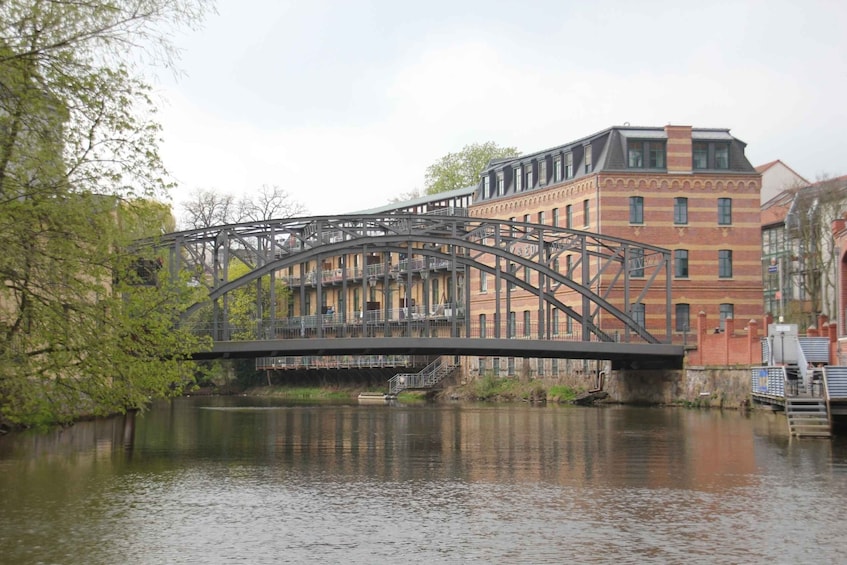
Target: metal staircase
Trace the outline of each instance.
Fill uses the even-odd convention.
[[[798,437],[818,437],[827,438],[831,437],[831,427],[827,403],[824,398],[807,396],[786,397],[785,411],[791,435]]]
[[[389,381],[389,395],[395,395],[404,390],[411,389],[428,389],[433,387],[447,377],[451,375],[459,365],[453,363],[451,357],[440,357],[428,365],[418,373],[403,373],[393,376]]]

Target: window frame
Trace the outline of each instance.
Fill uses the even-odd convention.
[[[643,196],[629,196],[629,223],[636,225],[644,225],[644,200]]]
[[[720,249],[718,252],[718,278],[723,279],[729,279],[733,277],[732,253],[732,249]]]
[[[635,278],[639,279],[644,278],[645,274],[644,257],[644,249],[640,247],[631,247],[629,250],[629,258],[630,262],[629,277],[630,279]]]
[[[692,142],[692,169],[697,170],[704,170],[709,168],[709,144],[705,142]],[[698,157],[700,158],[698,164]]]
[[[690,277],[689,268],[689,249],[675,249],[673,257],[674,261],[674,278],[682,278],[686,279]]]
[[[732,225],[732,198],[722,197],[717,199],[717,224],[723,226]]]
[[[713,144],[714,158],[714,169],[719,170],[730,170],[730,148],[728,142],[716,142]],[[724,162],[721,158],[721,155],[725,160]]]
[[[734,319],[734,303],[721,303],[719,306],[719,327],[721,331],[725,331],[725,319]]]
[[[686,303],[677,303],[675,306],[675,331],[681,333],[687,333],[690,329],[690,304]]]
[[[523,179],[522,166],[516,166],[513,170],[513,175],[515,188],[515,192],[518,193],[523,191],[522,183]]]
[[[646,328],[646,304],[641,302],[631,304],[630,310],[632,319],[635,321],[638,326],[642,328]]]
[[[688,225],[688,197],[674,197],[674,225]]]

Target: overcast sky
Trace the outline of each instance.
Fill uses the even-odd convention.
[[[202,30],[175,37],[182,50],[182,78],[162,77],[159,84],[163,101],[164,159],[180,185],[172,197],[177,205],[198,187],[241,196],[266,184],[281,186],[313,214],[345,213],[382,205],[395,196],[423,187],[425,170],[433,161],[470,143],[489,141],[531,152],[571,141],[614,125],[663,126],[667,123],[726,128],[747,144],[747,158],[756,166],[779,158],[807,178],[847,173],[845,136],[847,129],[847,2],[839,0],[577,1],[432,0],[412,3],[399,0],[218,0],[218,15],[209,17]]]

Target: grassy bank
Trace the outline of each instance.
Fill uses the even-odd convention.
[[[542,402],[546,401],[566,403],[574,400],[582,391],[561,385],[548,386],[536,381],[525,381],[513,378],[504,378],[487,375],[463,386],[454,388],[447,392],[450,397],[465,400],[500,402],[527,401],[532,402]]]
[[[486,376],[462,386],[436,391],[403,391],[398,396],[398,401],[407,404],[423,403],[432,400],[454,399],[472,401],[507,402],[521,401],[540,402],[544,401],[565,403],[573,401],[582,391],[561,385],[545,385],[535,381],[524,381],[513,378],[503,378],[491,376]],[[361,392],[385,392],[368,386],[351,384],[346,386],[316,387],[290,386],[277,385],[252,387],[243,392],[249,396],[270,397],[300,401],[334,401],[355,400]]]

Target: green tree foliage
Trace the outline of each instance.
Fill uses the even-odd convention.
[[[229,323],[232,329],[232,339],[239,340],[248,340],[261,338],[261,333],[266,324],[270,320],[271,308],[270,277],[261,277],[261,297],[257,301],[257,284],[248,284],[234,290],[230,293],[229,307]],[[273,308],[276,318],[285,318],[290,290],[282,280],[274,279],[274,304]],[[229,270],[230,277],[234,280],[249,273],[251,268],[237,260],[232,260]]]
[[[471,144],[464,147],[461,151],[454,153],[449,153],[428,167],[425,176],[425,189],[427,194],[434,194],[475,185],[479,182],[479,176],[491,159],[497,159],[517,156],[519,153],[516,147],[500,147],[495,143],[490,141],[480,144]]]
[[[58,0],[6,0],[0,4],[0,242],[4,250],[0,262],[0,423],[27,424],[67,421],[81,414],[105,414],[142,406],[151,398],[178,390],[190,375],[189,353],[207,344],[174,327],[181,308],[198,299],[197,291],[184,280],[170,280],[166,269],[138,269],[140,258],[155,267],[160,258],[130,252],[132,240],[140,236],[154,236],[174,227],[168,209],[138,198],[163,195],[170,183],[158,153],[159,133],[149,88],[138,69],[143,58],[172,63],[165,27],[196,24],[207,8],[203,0],[141,0],[70,2]]]

